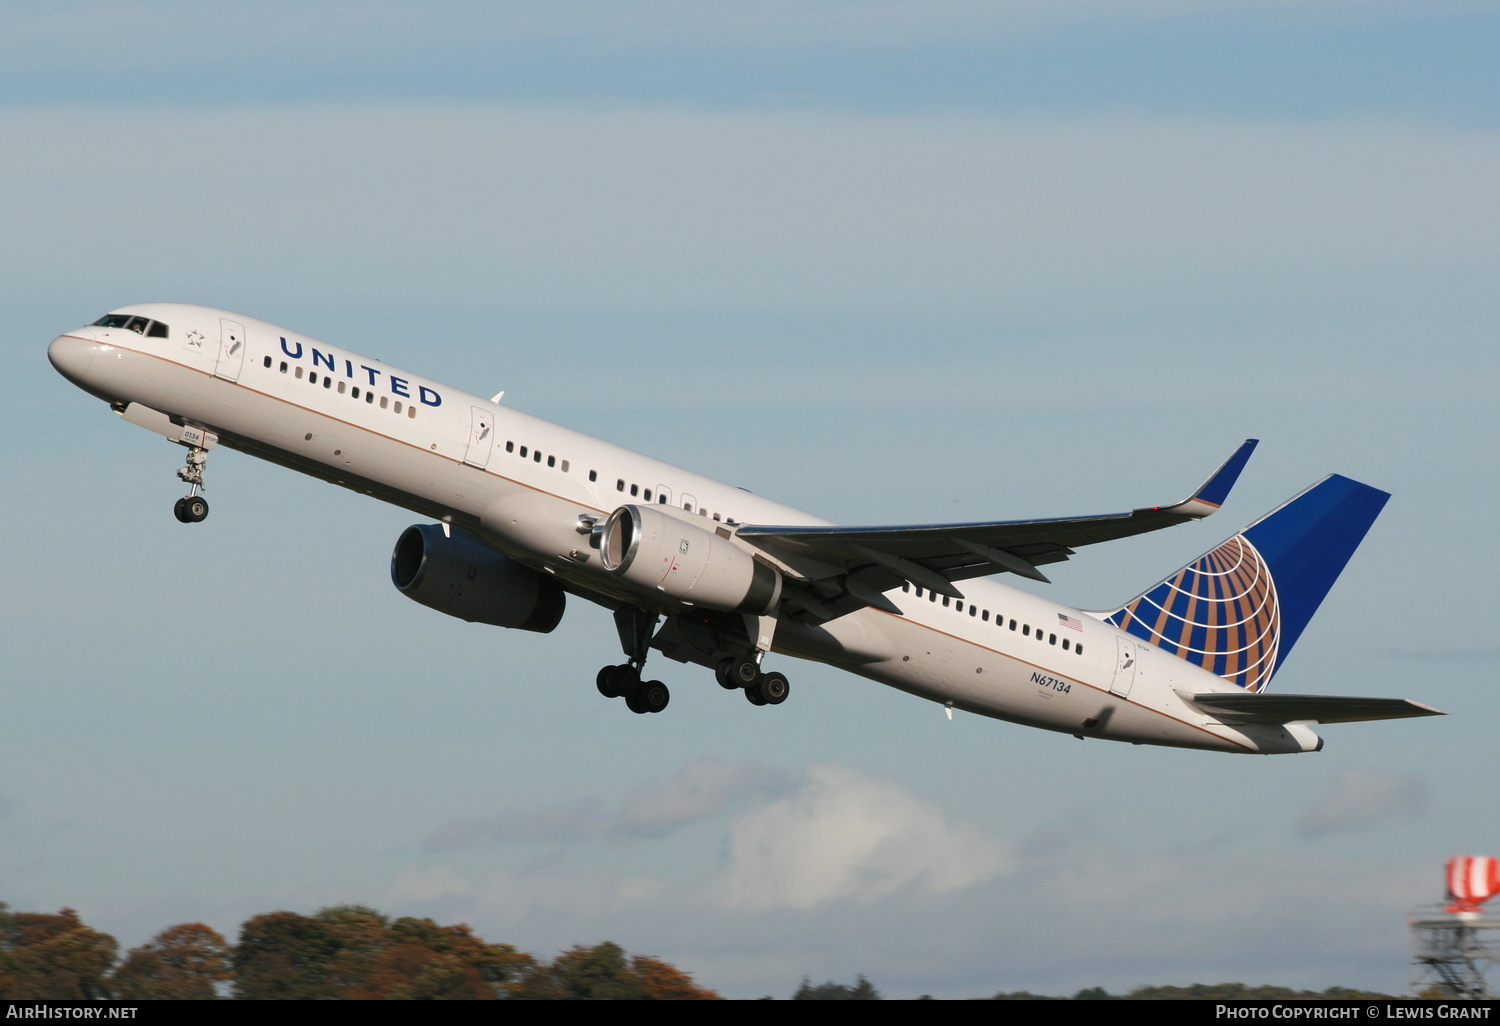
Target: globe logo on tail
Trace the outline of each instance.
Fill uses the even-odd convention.
[[[1276,667],[1281,624],[1276,589],[1268,566],[1254,546],[1241,534],[1233,537],[1106,618],[1109,623],[1251,692],[1264,689]]]

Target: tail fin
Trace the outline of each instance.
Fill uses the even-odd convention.
[[[1390,496],[1385,492],[1338,475],[1330,475],[1118,610],[1104,616],[1105,621],[1251,692],[1264,690]]]

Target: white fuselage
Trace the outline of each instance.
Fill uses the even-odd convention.
[[[662,503],[724,524],[825,525],[829,522],[739,489],[255,319],[203,307],[145,303],[121,310],[169,325],[169,337],[149,337],[127,328],[85,327],[56,338],[48,352],[55,366],[75,383],[120,408],[131,402],[218,434],[222,443],[478,533],[516,560],[561,579],[572,592],[612,604],[638,599],[603,569],[580,529],[580,516],[602,518],[624,503]],[[1207,671],[1160,651],[1086,613],[985,578],[962,582],[962,602],[905,587],[886,593],[900,613],[863,608],[815,627],[783,622],[776,630],[773,650],[828,663],[959,710],[1083,736],[1236,752],[1266,753],[1310,751],[1319,740],[1307,727],[1225,723],[1183,699],[1182,694],[1238,690]]]

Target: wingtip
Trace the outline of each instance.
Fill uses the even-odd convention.
[[[1260,440],[1252,438],[1244,441],[1235,451],[1197,491],[1192,497],[1192,501],[1209,504],[1216,508],[1224,502],[1258,444]]]
[[[1202,519],[1217,511],[1226,499],[1259,442],[1252,438],[1244,441],[1234,452],[1190,497],[1172,505],[1158,508],[1164,511],[1197,519]]]

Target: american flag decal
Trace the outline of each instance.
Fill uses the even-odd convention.
[[[1059,613],[1058,616],[1059,626],[1082,632],[1083,628],[1082,621],[1075,617]]]

